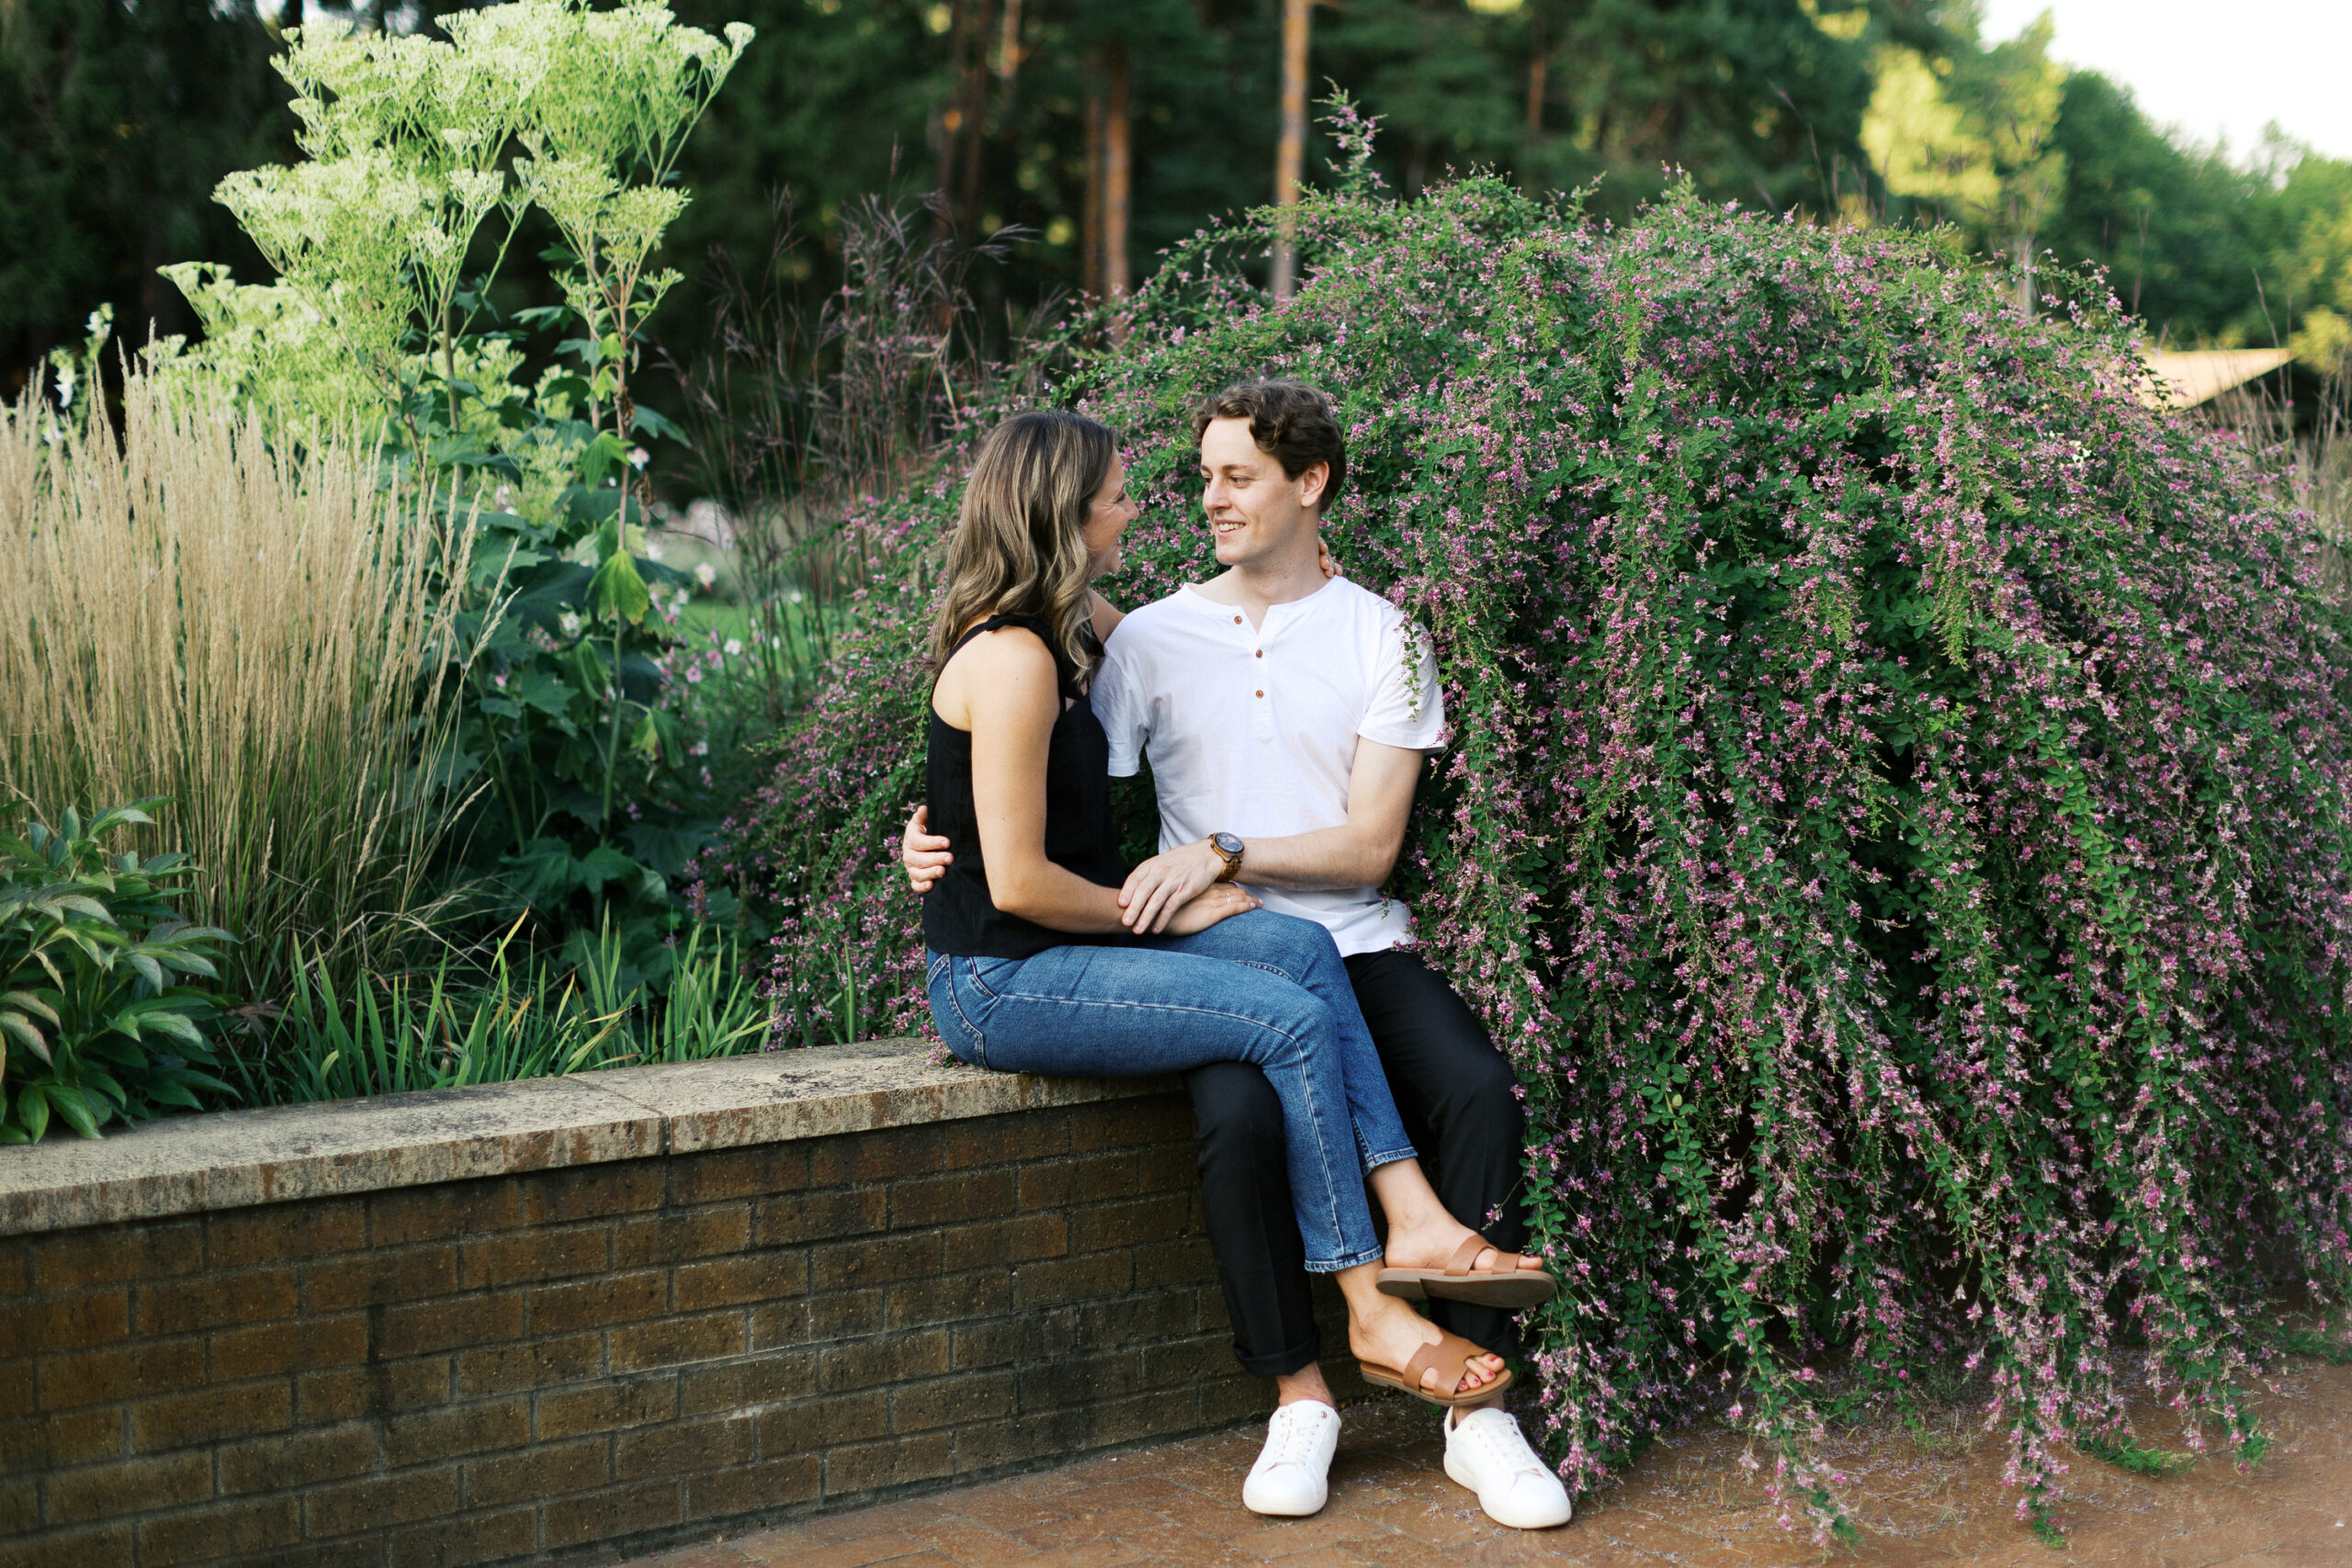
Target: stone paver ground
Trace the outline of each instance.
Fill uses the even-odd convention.
[[[1821,1551],[1776,1522],[1776,1510],[1739,1464],[1740,1440],[1713,1423],[1684,1428],[1654,1446],[1618,1485],[1581,1503],[1576,1521],[1562,1529],[1529,1534],[1496,1528],[1442,1472],[1435,1412],[1398,1395],[1349,1406],[1329,1506],[1315,1518],[1276,1524],[1243,1510],[1238,1491],[1262,1432],[1235,1430],[671,1551],[627,1568],[979,1568],[1015,1562],[1036,1568],[1233,1568],[1272,1562],[1290,1568],[1370,1564],[1557,1564],[1608,1568],[1762,1568],[1847,1562],[1866,1568],[1982,1563],[1996,1568],[2352,1568],[2352,1368],[2300,1360],[2286,1365],[2260,1404],[2275,1446],[2251,1472],[2214,1457],[2163,1479],[2132,1475],[2084,1456],[2072,1461],[2068,1548],[2053,1551],[2014,1520],[2015,1493],[1999,1487],[2000,1443],[1958,1410],[1928,1429],[1865,1428],[1838,1435],[1830,1450],[1869,1532],[1859,1548]],[[2170,1429],[2159,1416],[2143,1421],[2143,1440],[2159,1441]]]

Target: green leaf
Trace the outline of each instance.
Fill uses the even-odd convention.
[[[48,1043],[40,1031],[19,1011],[0,1012],[0,1031],[17,1038],[44,1064],[53,1066],[53,1060]],[[0,1055],[0,1062],[5,1062],[5,1055]]]
[[[152,954],[144,951],[135,949],[125,955],[127,963],[156,993],[165,989],[165,977],[162,967]]]
[[[79,1091],[65,1085],[51,1083],[39,1087],[42,1095],[60,1118],[85,1138],[96,1140],[101,1137],[98,1117]]]
[[[625,550],[616,549],[602,562],[590,584],[590,599],[599,615],[614,615],[631,625],[640,624],[651,607],[651,596],[631,557]]]
[[[23,1089],[17,1099],[17,1118],[30,1141],[38,1142],[45,1135],[50,1119],[50,1108],[42,1085],[35,1084]]]
[[[147,1015],[143,1021],[148,1028],[191,1044],[201,1044],[204,1038],[193,1021],[184,1014],[176,1011],[158,1011]]]
[[[53,1027],[61,1026],[61,1019],[51,1004],[40,997],[33,993],[20,990],[14,990],[0,994],[0,1004],[39,1014]]]
[[[605,885],[614,882],[637,882],[644,870],[628,854],[611,845],[603,845],[593,851],[579,863],[581,881],[592,897],[600,897]]]

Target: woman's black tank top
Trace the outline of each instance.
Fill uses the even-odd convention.
[[[989,897],[973,795],[971,735],[946,723],[933,708],[929,714],[926,789],[932,831],[950,839],[954,861],[922,899],[924,937],[929,949],[945,954],[1021,959],[1056,946],[1108,939],[1058,931],[997,909]],[[1091,882],[1115,888],[1125,881],[1108,808],[1108,739],[1079,682],[1079,671],[1036,617],[1000,615],[979,623],[959,637],[949,656],[981,633],[1013,625],[1037,635],[1054,655],[1060,695],[1069,702],[1052,727],[1046,769],[1045,850],[1048,860]]]

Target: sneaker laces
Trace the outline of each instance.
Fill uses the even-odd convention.
[[[1552,1473],[1526,1442],[1517,1422],[1505,1412],[1481,1410],[1451,1420],[1449,1438],[1465,1436],[1513,1474],[1531,1472],[1545,1475]],[[1479,1420],[1479,1416],[1491,1414],[1500,1418],[1493,1421]]]
[[[1303,1464],[1314,1443],[1321,1423],[1312,1401],[1302,1401],[1279,1407],[1272,1419],[1269,1438],[1257,1464],[1268,1468],[1283,1464]]]

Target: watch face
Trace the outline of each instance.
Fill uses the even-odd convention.
[[[1221,852],[1228,855],[1238,855],[1243,852],[1244,844],[1238,837],[1229,832],[1221,831],[1212,835],[1211,841]]]

